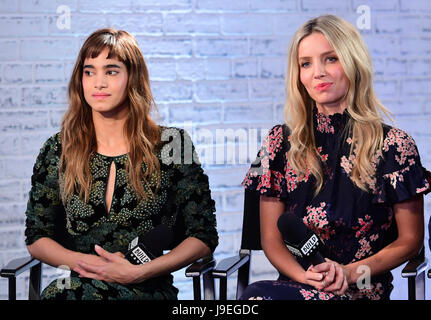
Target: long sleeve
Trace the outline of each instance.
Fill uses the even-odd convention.
[[[216,228],[215,203],[211,196],[208,178],[204,172],[197,158],[196,152],[189,135],[182,129],[176,129],[181,139],[181,152],[178,156],[181,154],[181,159],[176,159],[174,165],[174,182],[172,191],[175,195],[175,207],[177,219],[180,220],[178,225],[182,225],[183,237],[193,237],[197,238],[206,244],[213,252],[218,244],[218,234]]]
[[[48,139],[41,149],[34,166],[33,170],[33,174],[31,178],[31,188],[27,205],[26,216],[26,220],[25,241],[28,246],[40,238],[45,237],[54,237],[56,215],[62,205],[60,201],[58,179],[59,145],[57,142],[58,135],[55,135]]]

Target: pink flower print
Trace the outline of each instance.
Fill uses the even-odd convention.
[[[322,202],[319,207],[314,207],[310,206],[306,206],[307,214],[303,219],[304,224],[314,231],[322,240],[328,240],[335,232],[334,230],[330,230],[329,223],[327,219],[327,212],[323,209],[326,207],[326,203]]]
[[[359,259],[360,259],[365,256],[370,252],[371,248],[369,241],[368,241],[365,239],[361,239],[360,238],[359,243],[361,246],[355,255],[356,258]]]
[[[322,162],[323,162],[327,161],[328,157],[328,154],[322,154],[322,147],[318,147],[317,149],[318,153],[319,156]]]
[[[377,234],[373,235],[371,235],[370,238],[371,241],[376,241],[379,237],[379,235]]]
[[[365,219],[359,218],[358,217],[359,227],[359,231],[357,231],[355,236],[358,238],[365,236],[366,234],[371,228],[373,224],[373,221],[369,215],[365,215]]]
[[[311,300],[313,299],[315,294],[312,291],[308,290],[302,289],[301,288],[300,293],[304,298],[304,300]]]
[[[320,291],[318,295],[320,300],[329,300],[334,297],[334,294],[330,293],[328,293]]]
[[[323,114],[322,113],[318,113],[317,116],[317,130],[322,133],[330,133],[334,134],[335,132],[334,128],[331,124],[331,119]]]
[[[406,167],[398,171],[392,173],[386,174],[382,177],[387,178],[391,179],[390,180],[390,183],[393,187],[395,190],[397,186],[397,182],[403,182],[404,180],[404,178],[403,173],[409,171],[410,169],[410,167]]]
[[[298,177],[296,172],[290,165],[289,161],[287,160],[285,168],[285,176],[286,184],[288,192],[290,192],[296,189],[298,184],[301,182],[307,182],[309,178],[310,172],[311,171],[307,170],[306,175],[302,177]]]
[[[430,188],[429,184],[428,183],[425,187],[421,188],[417,188],[416,191],[417,194],[422,193],[426,191]]]
[[[354,155],[350,155],[348,160],[346,157],[347,156],[342,156],[340,165],[348,175],[349,175],[353,167],[353,163],[355,159],[355,157]]]
[[[262,149],[267,155],[270,160],[274,160],[275,157],[277,152],[281,147],[282,143],[281,144],[283,137],[282,126],[278,126],[278,127],[273,129],[268,135],[262,144]]]
[[[398,153],[395,157],[396,161],[401,165],[403,165],[409,157],[417,157],[418,155],[415,143],[412,137],[405,132],[399,129],[392,128],[388,133],[384,141],[383,148],[384,151],[389,151],[389,146],[395,146]]]

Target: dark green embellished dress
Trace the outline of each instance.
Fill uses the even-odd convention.
[[[128,186],[125,167],[128,160],[127,154],[115,157],[110,157],[95,153],[90,161],[91,171],[93,179],[89,202],[85,203],[76,194],[63,206],[59,189],[59,161],[61,153],[61,143],[58,133],[48,139],[42,148],[34,166],[31,189],[26,214],[26,244],[30,245],[42,237],[50,237],[71,250],[89,254],[95,254],[94,245],[98,244],[108,251],[126,253],[130,242],[138,235],[143,235],[161,222],[169,226],[175,233],[175,245],[190,236],[201,239],[213,252],[218,243],[218,237],[216,229],[215,204],[212,200],[207,177],[197,161],[190,161],[190,156],[197,159],[190,137],[181,129],[161,127],[162,139],[157,152],[161,170],[161,182],[156,196],[140,201],[133,190]],[[55,280],[42,291],[42,299],[177,299],[178,290],[173,285],[173,275],[160,276],[138,284],[124,285],[79,277],[73,270],[68,285],[59,286]],[[115,186],[111,207],[108,214],[105,202],[105,194],[111,163],[115,162],[116,172]],[[150,187],[154,187],[156,179],[149,180]]]

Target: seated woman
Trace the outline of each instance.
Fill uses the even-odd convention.
[[[136,41],[128,32],[111,29],[102,29],[91,34],[82,46],[69,83],[69,107],[63,119],[61,130],[46,141],[35,163],[26,216],[26,243],[32,256],[52,266],[67,266],[72,272],[69,286],[58,286],[55,280],[43,290],[41,299],[177,299],[178,290],[173,285],[172,272],[212,252],[218,244],[215,216],[215,204],[211,197],[208,180],[197,160],[190,138],[182,129],[159,127],[149,116],[154,103],[150,88],[149,74],[141,52]],[[161,255],[144,264],[135,265],[125,258],[130,243],[138,236],[142,238],[162,223],[173,236],[173,249],[165,255]],[[58,242],[55,237],[61,219],[65,221],[65,233],[68,239],[67,248]]]
[[[406,132],[383,123],[382,113],[388,115],[388,110],[378,101],[373,89],[371,59],[358,31],[349,23],[333,15],[325,15],[308,21],[296,32],[290,45],[287,78],[287,100],[285,108],[286,124],[274,126],[264,141],[256,162],[251,167],[243,183],[246,188],[260,192],[261,243],[265,254],[280,274],[278,281],[260,281],[249,285],[240,299],[389,299],[392,288],[390,271],[418,253],[423,244],[424,232],[423,194],[430,191],[429,173],[422,167],[415,142]],[[323,244],[325,262],[314,265],[305,265],[303,259],[296,260],[283,242],[283,230],[279,230],[277,224],[281,215],[294,214],[319,237]],[[398,237],[390,244],[384,243],[384,237],[393,222],[398,226]]]

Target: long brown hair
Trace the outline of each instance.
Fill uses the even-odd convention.
[[[367,190],[366,181],[373,175],[374,171],[372,160],[374,155],[382,149],[383,143],[382,113],[390,119],[390,113],[377,98],[373,89],[372,70],[372,62],[367,49],[359,33],[354,26],[342,19],[333,15],[325,15],[307,21],[295,34],[290,44],[286,82],[287,99],[284,111],[285,119],[291,130],[289,160],[294,170],[301,176],[309,169],[317,180],[316,195],[323,185],[323,174],[314,140],[312,115],[314,106],[314,102],[300,81],[300,75],[298,57],[298,46],[303,39],[315,31],[323,34],[334,49],[339,58],[349,82],[349,86],[346,96],[347,110],[350,116],[347,128],[352,132],[352,142],[350,155],[354,154],[355,161],[350,176],[351,180],[361,189]]]
[[[127,96],[129,113],[124,128],[124,132],[129,144],[129,150],[127,168],[129,183],[136,192],[139,198],[147,198],[152,193],[150,189],[143,187],[155,173],[157,177],[160,170],[159,161],[155,154],[155,148],[160,138],[159,128],[149,115],[155,104],[151,91],[148,70],[137,42],[134,37],[125,31],[109,28],[94,31],[85,41],[80,51],[72,73],[68,88],[69,107],[63,118],[60,136],[62,145],[62,151],[60,161],[60,181],[63,202],[69,199],[74,193],[78,193],[80,198],[88,202],[91,189],[92,178],[90,168],[90,160],[97,150],[97,145],[91,109],[84,97],[82,82],[84,59],[89,58],[96,58],[105,48],[109,49],[108,58],[115,58],[122,62],[126,65],[128,73]]]

